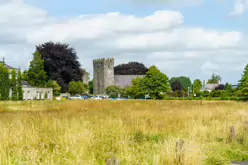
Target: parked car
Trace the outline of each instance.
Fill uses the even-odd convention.
[[[82,100],[82,97],[80,96],[73,96],[68,99],[72,100]]]
[[[87,95],[84,95],[80,97],[85,100],[87,99],[90,99],[91,97]]]
[[[102,100],[105,99],[101,96],[95,96],[90,99],[98,100]]]

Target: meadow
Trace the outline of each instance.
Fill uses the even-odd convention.
[[[46,165],[105,165],[108,158],[115,157],[120,158],[120,165],[172,165],[176,164],[189,165],[220,165],[228,164],[232,161],[248,160],[248,104],[240,102],[222,101],[114,101],[102,101],[91,100],[87,101],[43,101],[9,102],[0,102],[0,165],[18,164],[33,165],[39,164]],[[176,150],[176,144],[180,139],[184,142],[180,155],[181,160],[179,162]],[[230,133],[230,127],[235,128],[235,136]]]

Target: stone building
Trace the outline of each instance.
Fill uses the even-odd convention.
[[[101,59],[99,59],[93,60],[94,76],[94,85],[93,94],[105,94],[105,88],[112,85],[115,85],[114,78],[114,59],[112,58],[103,59],[105,58]]]
[[[24,100],[52,100],[53,98],[53,88],[41,88],[32,86],[25,81],[22,81],[23,97]],[[9,71],[9,77],[11,80],[12,76],[11,74],[12,70],[16,70],[17,77],[18,75],[18,71],[20,70],[19,68],[15,68],[5,63],[4,58],[0,63],[4,64],[4,65]],[[10,89],[9,93],[9,97],[12,97],[12,89]]]
[[[219,81],[218,82],[218,83],[211,84],[206,82],[206,80],[204,80],[202,86],[201,92],[206,91],[211,92],[212,91],[222,83]]]
[[[132,84],[132,80],[135,78],[140,77],[144,77],[144,75],[115,75],[114,72],[114,58],[104,58],[100,59],[97,59],[93,60],[93,65],[94,73],[93,77],[94,83],[94,89],[93,93],[94,95],[98,95],[105,94],[105,90],[108,86],[115,85],[124,88],[129,86]]]
[[[53,88],[45,88],[35,87],[29,84],[28,82],[24,81],[22,83],[23,95],[23,99],[26,100],[53,100]]]
[[[82,81],[84,84],[88,84],[90,79],[90,74],[89,73],[85,71],[83,77],[82,76]]]

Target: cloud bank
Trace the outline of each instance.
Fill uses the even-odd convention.
[[[192,79],[196,78],[205,79],[209,78],[212,72],[221,74],[224,80],[234,82],[238,79],[245,64],[244,62],[248,51],[243,47],[246,39],[244,34],[238,31],[231,31],[208,29],[201,27],[193,27],[185,26],[184,21],[184,17],[181,12],[167,10],[155,12],[143,17],[138,17],[134,15],[128,15],[120,13],[106,13],[94,15],[82,15],[75,17],[63,19],[49,16],[47,12],[18,0],[7,1],[2,0],[0,7],[0,56],[4,56],[7,62],[16,67],[20,66],[24,69],[27,69],[36,45],[49,41],[68,43],[76,49],[82,66],[92,74],[92,60],[96,58],[105,57],[114,57],[117,64],[130,61],[137,61],[142,62],[148,66],[155,65],[170,77],[182,75],[190,76]]]

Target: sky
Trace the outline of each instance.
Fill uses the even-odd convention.
[[[93,59],[110,57],[115,59],[115,65],[131,61],[135,61],[143,63],[148,67],[155,64],[159,69],[169,77],[184,76],[190,77],[192,81],[195,79],[207,80],[211,77],[212,73],[219,74],[222,78],[223,82],[237,83],[240,78],[246,64],[248,64],[248,48],[247,44],[248,38],[248,0],[93,0],[89,1],[75,0],[66,1],[64,0],[0,0],[0,58],[5,58],[6,63],[14,67],[19,67],[23,70],[28,68],[36,46],[49,41],[66,43],[75,48],[81,64],[93,77]]]

